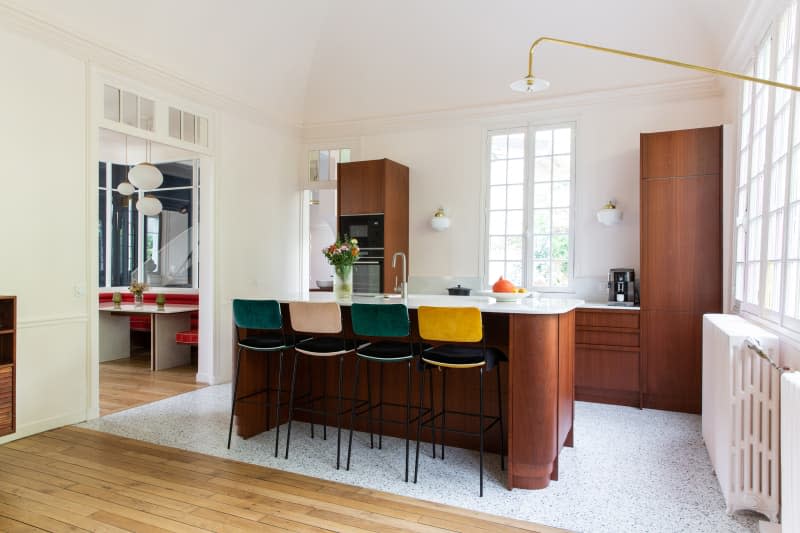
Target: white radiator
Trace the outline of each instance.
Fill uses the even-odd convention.
[[[727,511],[750,510],[762,513],[774,522],[779,518],[780,506],[780,374],[744,344],[745,339],[752,337],[759,341],[763,349],[773,357],[777,357],[779,342],[777,337],[735,315],[710,315],[704,315],[703,328],[703,354],[702,433],[727,505]]]
[[[800,372],[786,372],[781,379],[781,399],[782,403],[781,424],[781,441],[782,453],[781,457],[782,469],[782,495],[784,504],[782,508],[782,533],[800,533]]]

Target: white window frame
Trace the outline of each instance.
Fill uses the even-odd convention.
[[[199,287],[199,204],[200,182],[200,167],[199,154],[192,158],[192,183],[191,188],[193,209],[191,222],[192,268],[192,278],[191,287],[152,287],[160,292],[177,292],[196,291]],[[110,286],[112,257],[111,244],[113,236],[110,222],[113,214],[113,194],[119,191],[112,187],[112,161],[98,161],[106,165],[106,181],[104,185],[96,189],[98,197],[101,190],[106,192],[106,204],[104,208],[106,215],[106,225],[104,234],[105,244],[105,279],[98,279],[100,291],[127,289],[127,287]],[[144,231],[144,214],[137,211],[137,265],[133,268],[137,273],[136,281],[144,282],[144,260],[147,235]],[[164,188],[160,187],[157,191],[184,190],[190,187],[182,187]],[[145,193],[138,189],[132,196],[139,200],[144,197]],[[158,164],[189,161],[186,158],[175,161],[162,161]]]
[[[491,156],[491,136],[496,135],[505,135],[517,133],[525,133],[524,176],[523,186],[524,192],[523,210],[524,214],[522,276],[524,286],[538,292],[549,293],[574,293],[575,217],[577,171],[576,161],[578,124],[575,119],[555,122],[530,122],[517,126],[501,128],[487,128],[484,132],[484,140],[482,200],[483,220],[481,228],[482,241],[481,276],[482,282],[490,287],[495,280],[488,279],[491,241],[489,229],[490,218]],[[561,129],[570,127],[571,133],[570,158],[570,180],[569,229],[568,233],[569,245],[567,261],[567,286],[553,287],[551,271],[551,286],[533,286],[532,281],[534,259],[532,255],[534,239],[533,227],[534,217],[534,181],[535,135],[537,131]],[[551,236],[552,234],[552,216],[551,218]]]
[[[748,286],[754,281],[748,276],[747,264],[753,260],[750,256],[751,235],[750,220],[756,217],[749,212],[751,206],[753,151],[755,103],[755,85],[745,82],[739,90],[736,182],[734,186],[732,237],[733,247],[730,291],[733,310],[763,325],[796,341],[800,339],[800,319],[786,315],[786,290],[788,281],[787,257],[789,250],[788,234],[790,207],[795,203],[790,198],[793,167],[800,164],[795,152],[800,146],[794,139],[800,139],[797,130],[800,126],[797,93],[791,93],[787,104],[788,120],[785,160],[786,164],[783,203],[771,210],[770,196],[774,174],[773,162],[774,154],[776,93],[779,89],[761,85],[768,93],[763,175],[761,213],[760,247],[757,251],[759,264],[757,305],[747,301]],[[800,18],[796,1],[779,13],[762,39],[757,43],[749,72],[754,72],[757,77],[777,79],[777,66],[781,20],[794,5],[795,13],[793,41],[789,44],[794,69],[790,80],[782,80],[797,85],[800,68]],[[772,261],[780,265],[779,287],[778,292],[780,300],[777,311],[766,308],[766,284],[770,230],[769,225],[770,214],[782,209],[783,216],[780,258]],[[760,49],[766,41],[770,42],[769,65],[766,75],[755,67]],[[743,280],[738,280],[736,272],[737,256],[741,245],[744,249]],[[743,186],[745,190],[744,212],[740,212],[738,198],[743,172],[745,177]],[[743,104],[748,95],[750,99],[750,119],[746,124],[743,120]],[[744,238],[742,244],[737,241],[737,230],[740,220],[743,224]],[[737,298],[736,288],[737,281],[743,284],[742,298]],[[745,169],[741,155],[744,147],[749,151]],[[743,137],[747,139],[747,147],[742,141]]]

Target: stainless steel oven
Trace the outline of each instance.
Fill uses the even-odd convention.
[[[353,266],[353,291],[356,293],[383,293],[383,273],[384,263],[383,250],[361,250],[361,257]]]

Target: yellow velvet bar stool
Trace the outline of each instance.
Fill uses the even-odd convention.
[[[432,414],[426,418],[420,416],[418,422],[414,480],[416,484],[419,467],[419,446],[422,427],[429,427],[433,435],[437,430],[442,433],[441,458],[444,459],[444,432],[479,436],[480,484],[480,496],[483,497],[483,474],[484,434],[494,426],[498,424],[501,438],[501,467],[504,471],[505,441],[502,416],[502,394],[499,368],[495,369],[498,393],[498,416],[485,416],[484,411],[484,373],[497,367],[507,357],[501,350],[485,345],[481,312],[477,307],[437,307],[421,306],[417,313],[420,338],[424,341],[435,344],[421,353],[421,360],[424,366],[420,374],[420,414],[422,414],[424,384],[426,372],[431,374],[434,367],[442,371],[441,408],[437,413],[433,408],[434,402],[431,396]],[[479,370],[480,386],[479,413],[471,413],[446,409],[446,372],[452,369],[475,369]],[[466,431],[446,427],[446,414],[479,418],[479,431]]]
[[[354,353],[354,343],[344,336],[342,325],[341,310],[336,302],[290,302],[289,307],[290,323],[293,331],[298,334],[311,337],[299,341],[295,344],[289,402],[289,411],[285,455],[288,460],[293,415],[295,411],[307,412],[312,415],[323,415],[325,423],[329,413],[326,408],[329,399],[323,391],[323,396],[313,397],[313,391],[309,390],[309,397],[304,405],[295,406],[295,391],[298,356],[305,355],[313,359],[338,358],[338,381],[336,417],[337,421],[337,449],[336,468],[340,469],[341,432],[343,409],[343,366],[345,357]],[[326,438],[326,424],[323,424],[323,438]],[[316,408],[317,402],[322,402],[323,408]],[[312,419],[312,439],[313,437],[313,417]],[[327,377],[323,376],[323,384]]]

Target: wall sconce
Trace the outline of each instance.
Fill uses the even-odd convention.
[[[622,211],[616,207],[616,201],[612,199],[599,210],[597,211],[596,215],[599,222],[607,226],[615,225],[621,222],[622,218]]]
[[[451,223],[450,219],[446,215],[443,208],[438,208],[434,214],[430,221],[431,226],[434,230],[439,232],[444,231],[449,228]]]

